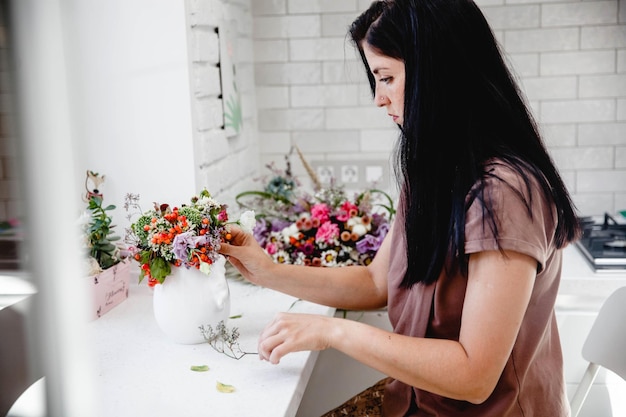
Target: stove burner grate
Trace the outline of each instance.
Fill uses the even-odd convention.
[[[584,217],[580,219],[583,226],[583,233],[581,238],[576,244],[587,260],[595,270],[626,270],[626,224],[619,223],[611,216],[608,213],[604,215],[604,220],[599,222],[594,221],[591,217]]]

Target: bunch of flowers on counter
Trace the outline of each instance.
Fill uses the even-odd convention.
[[[252,208],[257,214],[257,223],[252,232],[255,238],[276,263],[280,263],[331,267],[335,266],[366,265],[372,261],[390,227],[390,222],[395,212],[391,198],[383,191],[372,189],[348,197],[342,187],[333,184],[326,188],[320,188],[313,194],[301,193],[288,163],[286,172],[279,171],[271,164],[267,166],[272,172],[272,177],[266,182],[263,191],[248,191],[238,194],[237,201],[243,207]],[[383,203],[378,202],[382,197]]]
[[[142,214],[128,229],[126,239],[134,253],[134,259],[138,261],[141,267],[140,282],[147,276],[149,286],[153,286],[164,281],[171,272],[171,267],[180,267],[195,268],[206,274],[210,273],[211,264],[218,259],[221,242],[229,239],[229,224],[237,223],[245,230],[251,232],[256,222],[254,212],[248,211],[242,213],[240,220],[235,222],[229,222],[227,206],[214,200],[207,190],[203,190],[199,195],[192,197],[189,204],[184,204],[179,207],[172,207],[168,204],[154,204],[154,208]],[[135,194],[126,194],[125,209],[139,209],[139,196]]]

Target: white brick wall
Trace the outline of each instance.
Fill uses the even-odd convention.
[[[364,73],[353,49],[346,41],[347,25],[369,4],[371,0],[187,0],[188,45],[195,162],[195,188],[206,186],[228,201],[237,192],[252,186],[250,180],[262,170],[260,162],[276,161],[280,165],[285,154],[294,143],[305,151],[308,160],[387,160],[397,135],[396,130],[382,110],[373,106]],[[546,141],[582,214],[593,214],[626,209],[626,0],[579,1],[575,0],[478,0],[517,73],[543,131]],[[226,138],[221,128],[221,102],[219,96],[217,26],[229,26],[234,34],[235,58],[244,119],[244,131],[236,137]],[[16,205],[14,195],[10,193],[12,158],[4,150],[0,155],[0,219],[9,215]],[[295,161],[292,167],[304,180],[304,169]],[[111,187],[115,187],[113,170],[103,168],[111,177]],[[379,185],[393,192],[394,187],[388,182]],[[142,192],[136,189],[122,191]]]
[[[271,87],[255,89],[253,57],[257,53],[258,60],[287,60],[287,42],[282,39],[252,44],[252,4],[261,13],[281,8],[285,2],[265,2],[238,0],[188,0],[187,9],[189,28],[188,36],[191,65],[191,79],[193,119],[192,126],[195,146],[196,178],[197,188],[205,187],[235,210],[234,197],[238,191],[254,186],[249,180],[259,169],[258,132],[256,122],[257,104],[256,93],[260,96],[262,102],[272,103],[267,98],[274,97],[285,106],[288,102],[287,89],[282,92]],[[215,28],[220,28],[223,37],[228,29],[233,50],[233,62],[236,67],[236,82],[241,101],[243,117],[243,129],[236,137],[228,137],[222,128],[223,122],[220,75],[217,65],[220,59],[219,39]],[[279,38],[298,35],[298,29],[303,27],[307,35],[308,26],[301,25],[296,17],[290,20],[278,21],[272,17],[255,22],[268,31],[275,31],[272,37]]]
[[[600,214],[606,211],[613,212],[625,209],[626,191],[624,149],[626,138],[624,111],[620,107],[626,95],[626,71],[624,62],[626,50],[626,2],[613,0],[588,2],[572,1],[548,2],[525,2],[529,7],[532,3],[539,6],[541,18],[536,27],[520,30],[503,27],[504,48],[507,52],[524,53],[526,57],[536,55],[539,72],[533,73],[532,63],[524,67],[521,76],[523,86],[544,132],[546,141],[553,156],[574,196],[575,202],[582,214]],[[491,9],[514,7],[507,1],[501,6],[482,5],[487,15],[491,19]]]
[[[571,0],[478,0],[514,68],[542,130],[547,144],[582,214],[599,214],[626,208],[626,0],[579,1]],[[252,9],[254,28],[255,77],[259,113],[260,149],[262,161],[274,160],[280,164],[290,145],[296,144],[306,152],[308,159],[346,160],[363,159],[387,159],[396,137],[395,130],[382,111],[373,106],[365,77],[351,45],[345,43],[347,27],[358,14],[370,4],[369,0],[336,0],[332,1],[294,0],[254,0]],[[296,172],[303,175],[303,170],[295,163]]]
[[[347,161],[358,159],[387,161],[396,136],[394,127],[383,111],[372,106],[365,75],[354,50],[346,41],[347,26],[370,2],[361,0],[294,0],[280,1],[261,0],[254,2],[255,78],[257,89],[261,158],[263,162],[275,161],[281,168],[284,154],[295,144],[304,152],[309,162],[326,160]],[[292,165],[295,172],[306,185],[307,179],[304,169],[298,160],[294,158]],[[390,189],[389,181],[383,187]]]

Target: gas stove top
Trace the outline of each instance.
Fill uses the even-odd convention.
[[[591,217],[582,217],[581,222],[583,226],[583,233],[581,239],[575,244],[595,271],[626,271],[626,224],[617,222],[611,215],[605,214],[603,219],[595,219]]]

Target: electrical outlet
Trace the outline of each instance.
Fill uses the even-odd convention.
[[[366,160],[362,161],[354,160],[340,160],[336,161],[332,160],[323,160],[319,161],[311,161],[311,165],[317,174],[318,178],[323,185],[329,185],[333,179],[338,185],[342,185],[351,190],[361,190],[373,187],[385,189],[389,189],[389,165],[387,161],[381,160]]]
[[[359,167],[356,165],[341,165],[341,182],[344,184],[353,184],[359,182]]]
[[[384,175],[384,171],[382,165],[367,165],[365,168],[365,181],[368,183],[377,183],[383,180]]]
[[[335,178],[335,167],[331,165],[321,165],[317,166],[316,171],[319,181],[323,184],[330,184],[332,179]]]

